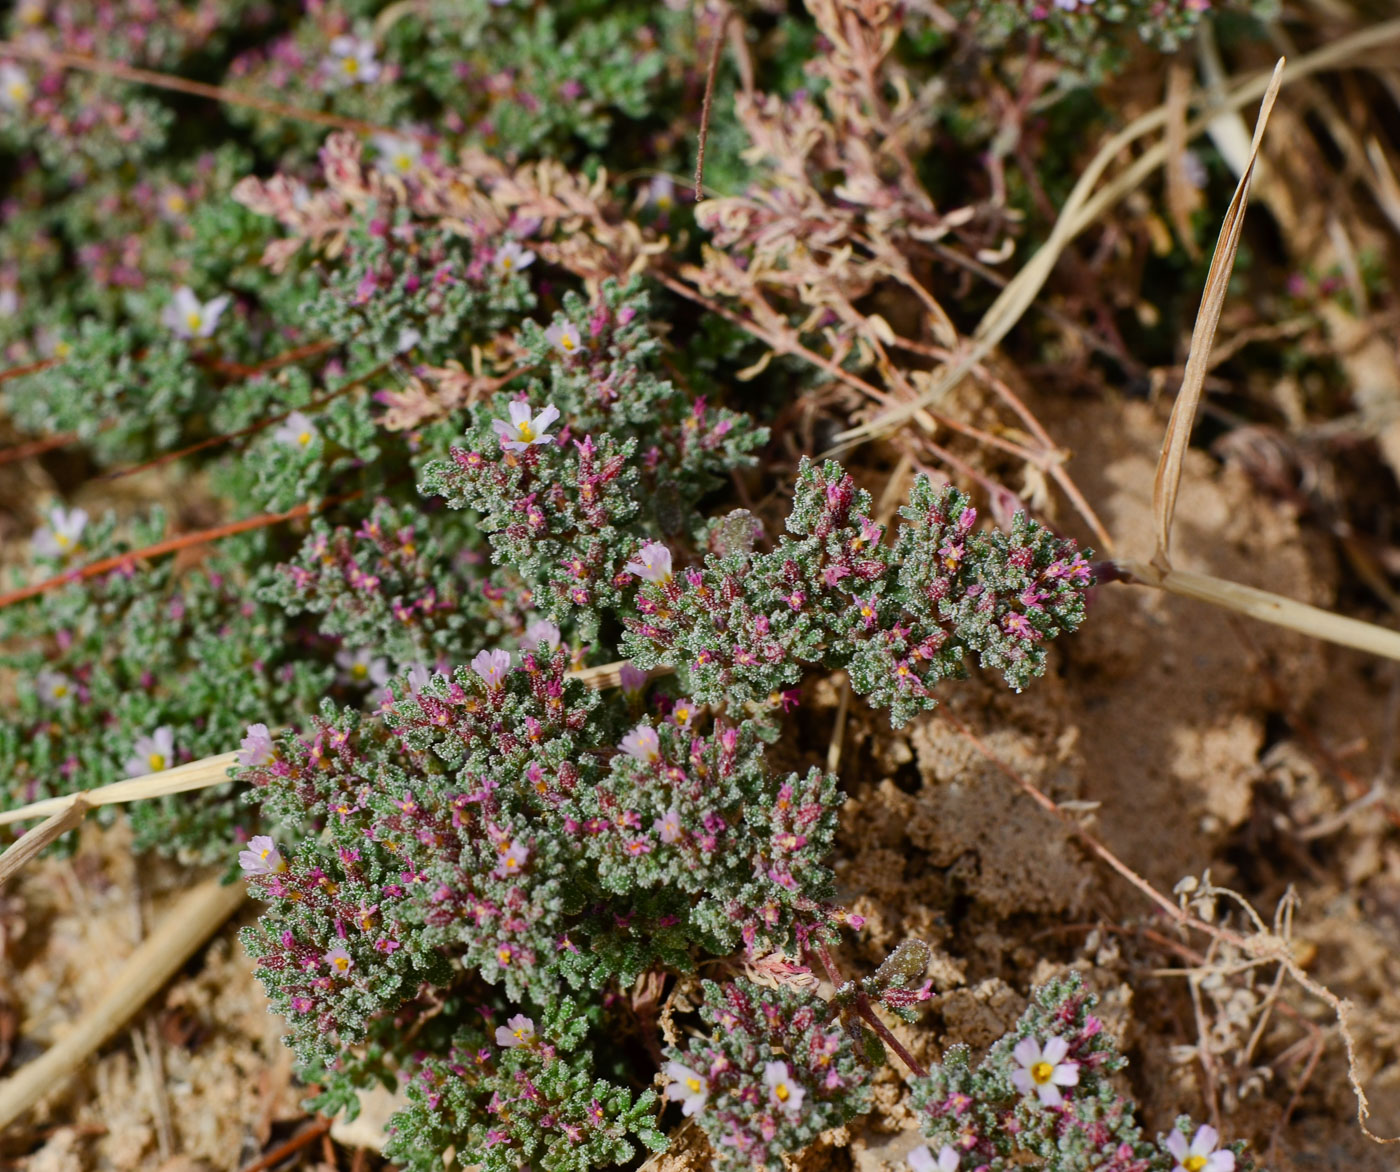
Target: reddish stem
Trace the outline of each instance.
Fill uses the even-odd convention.
[[[871,1006],[867,994],[853,986],[853,1004],[858,1015],[871,1026],[889,1048],[894,1051],[912,1072],[919,1077],[928,1077],[928,1071],[918,1062],[880,1019]],[[839,989],[846,985],[834,960],[824,942],[818,938],[815,942],[818,954],[832,982]]]
[[[51,577],[33,585],[0,594],[0,608],[37,596],[52,588],[93,577],[109,571],[134,566],[135,562],[182,550],[190,547],[308,515],[360,495],[355,492],[324,500],[317,505],[303,504],[281,513],[262,515],[178,536],[135,550],[105,558],[85,566]]]

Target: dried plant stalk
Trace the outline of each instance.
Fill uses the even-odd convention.
[[[83,795],[79,794],[72,799],[65,799],[66,805],[37,826],[27,832],[0,855],[0,886],[28,862],[61,835],[74,828],[81,822],[89,806]]]
[[[86,808],[121,803],[199,789],[229,781],[227,770],[236,763],[238,752],[233,751],[190,762],[168,770],[129,779],[75,794],[44,799],[0,814],[0,826],[40,816],[58,815],[80,803]]]
[[[1155,587],[1170,593],[1205,601],[1234,612],[1337,644],[1400,661],[1400,632],[1336,614],[1277,594],[1199,573],[1174,569],[1163,571],[1150,563],[1118,562],[1113,566],[1124,579]]]
[[[211,878],[187,893],[171,910],[157,931],[146,939],[129,958],[103,998],[81,1016],[71,1029],[39,1058],[20,1068],[12,1078],[0,1085],[0,1131],[5,1128],[80,1068],[105,1041],[124,1025],[245,900],[243,885],[225,885]]]
[[[1224,217],[1216,248],[1211,261],[1194,327],[1181,387],[1170,416],[1154,480],[1153,505],[1157,544],[1151,562],[1161,572],[1170,571],[1169,548],[1171,531],[1185,456],[1207,374],[1210,352],[1217,331],[1242,232],[1244,214],[1264,132],[1280,86],[1284,60],[1279,59],[1262,102],[1245,167]]]

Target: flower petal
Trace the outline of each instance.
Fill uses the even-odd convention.
[[[1059,1064],[1067,1054],[1069,1050],[1068,1042],[1062,1037],[1055,1036],[1047,1040],[1041,1054],[1041,1060],[1053,1066]]]

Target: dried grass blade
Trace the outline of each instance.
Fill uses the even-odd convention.
[[[1209,357],[1219,323],[1240,240],[1246,207],[1263,135],[1281,84],[1284,59],[1279,59],[1263,99],[1245,167],[1225,216],[1207,277],[1194,328],[1182,384],[1170,416],[1154,481],[1153,508],[1157,539],[1152,564],[1164,572],[1170,569],[1169,550],[1170,536],[1184,460],[1209,365]]]
[[[169,770],[121,781],[75,794],[45,799],[8,811],[0,812],[0,826],[40,816],[57,815],[80,803],[86,808],[122,803],[200,789],[230,781],[227,772],[236,762],[239,752],[234,751],[186,763]]]
[[[77,826],[85,816],[88,806],[82,795],[76,795],[63,809],[56,812],[39,825],[29,830],[0,855],[0,888],[30,860],[63,834]]]
[[[1211,603],[1228,610],[1333,643],[1400,661],[1400,632],[1337,614],[1266,591],[1207,575],[1181,570],[1162,570],[1154,565],[1134,562],[1113,563],[1125,579],[1160,588],[1167,592]]]
[[[0,826],[34,818],[61,814],[80,802],[87,808],[123,803],[206,788],[229,781],[227,772],[238,760],[237,750],[183,764],[168,770],[125,780],[75,794],[44,799],[7,811],[0,812]],[[600,690],[620,686],[622,669],[626,660],[576,670],[568,673],[590,687]],[[666,673],[657,669],[651,675],[658,676]]]

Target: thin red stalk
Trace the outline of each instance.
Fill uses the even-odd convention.
[[[881,1038],[900,1058],[916,1076],[927,1077],[928,1071],[918,1062],[880,1019],[870,1006],[868,996],[858,988],[854,988],[853,1002],[859,1016],[869,1024]],[[820,959],[834,985],[839,989],[846,985],[839,968],[824,942],[817,938],[815,943]]]
[[[327,499],[314,506],[303,504],[281,513],[267,514],[221,525],[172,538],[135,550],[101,559],[95,562],[46,579],[36,584],[0,594],[0,608],[35,597],[53,588],[133,565],[136,561],[149,559],[234,535],[266,527],[303,516],[307,516],[333,505],[362,495],[356,492]]]
[[[275,1166],[329,1132],[332,1123],[331,1119],[322,1117],[317,1119],[307,1127],[278,1146],[244,1167],[240,1172],[262,1172]]]
[[[78,438],[77,432],[66,432],[17,445],[0,451],[0,465],[40,455],[65,446]]]
[[[698,138],[694,192],[697,203],[703,200],[703,183],[705,154],[720,52],[730,17],[730,10],[726,6],[722,9],[708,61]]]
[[[295,410],[318,410],[337,398],[363,386],[368,381],[388,369],[388,363],[383,363],[334,391],[308,403],[262,420],[234,432],[217,435],[175,451],[164,453],[145,462],[106,474],[101,479],[114,480],[165,464],[202,450],[262,431],[288,418]]]
[[[337,347],[340,343],[332,339],[327,339],[302,345],[281,353],[261,362],[251,365],[245,365],[219,360],[210,360],[205,364],[210,369],[239,378],[251,378],[292,363],[318,356]]]
[[[45,370],[57,364],[62,360],[57,357],[50,357],[20,366],[0,371],[0,384],[8,381]]]
[[[70,69],[114,77],[123,80],[205,98],[224,104],[248,107],[278,117],[346,130],[365,135],[384,133],[427,137],[420,132],[393,128],[322,112],[288,105],[223,87],[193,81],[173,75],[77,54],[54,51],[35,45],[28,45],[10,41],[0,41],[0,56],[29,59],[52,67]]]

